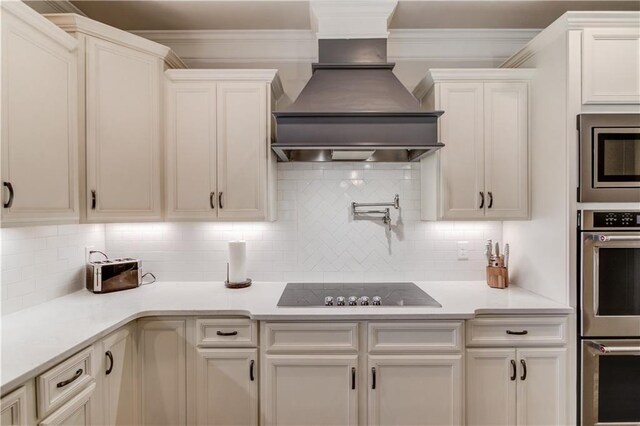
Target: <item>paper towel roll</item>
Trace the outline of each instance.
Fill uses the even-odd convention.
[[[246,241],[229,241],[229,282],[234,283],[239,283],[247,280],[247,271],[246,248]]]

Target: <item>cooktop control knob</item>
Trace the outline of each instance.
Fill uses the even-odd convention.
[[[381,297],[379,296],[374,296],[372,299],[372,304],[378,306],[382,305],[381,304]]]
[[[336,304],[339,306],[344,306],[345,304],[345,297],[341,296],[338,296],[336,299]]]
[[[348,305],[351,306],[356,306],[357,304],[357,297],[353,296],[350,296],[348,299]]]
[[[369,297],[367,296],[362,296],[359,300],[360,305],[365,306],[369,305],[370,301]]]
[[[325,306],[333,306],[334,303],[333,298],[332,296],[328,296],[324,298],[324,302]]]

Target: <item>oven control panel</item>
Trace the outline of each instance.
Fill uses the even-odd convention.
[[[593,226],[600,228],[640,228],[640,212],[634,211],[629,211],[609,212],[599,211],[597,212],[593,212]]]

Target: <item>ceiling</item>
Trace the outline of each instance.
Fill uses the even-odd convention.
[[[310,29],[309,1],[295,0],[198,0],[146,0],[142,1],[120,0],[101,1],[97,0],[71,1],[71,3],[89,17],[125,30],[252,30]],[[640,10],[640,2],[621,0],[496,0],[400,0],[390,24],[390,29],[460,28],[544,28],[567,10]]]

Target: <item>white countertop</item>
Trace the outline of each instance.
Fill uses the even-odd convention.
[[[571,307],[557,303],[514,286],[504,290],[489,288],[484,282],[420,282],[416,283],[441,304],[442,308],[428,307],[281,307],[276,306],[285,284],[281,282],[256,282],[249,288],[236,290],[226,289],[222,282],[159,282],[133,290],[99,295],[82,290],[1,318],[1,347],[0,392],[4,394],[29,379],[45,371],[74,353],[130,321],[141,317],[163,315],[242,315],[258,320],[302,320],[437,319],[469,319],[481,314],[568,314],[573,311]]]

